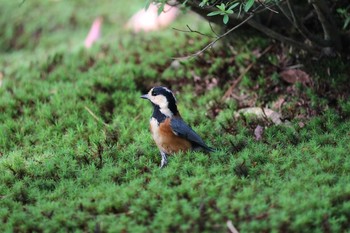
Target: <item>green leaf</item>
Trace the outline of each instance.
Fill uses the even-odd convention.
[[[206,15],[208,16],[213,16],[218,15],[222,13],[221,11],[215,11],[214,12],[210,12],[210,13]]]
[[[238,15],[237,19],[238,17],[239,19],[242,11],[243,5],[242,3],[239,8]]]
[[[145,6],[145,10],[147,11],[152,1],[153,0],[147,0]]]
[[[245,5],[244,10],[246,12],[248,12],[250,10],[254,3],[254,0],[248,0]]]
[[[200,4],[199,5],[200,7],[204,7],[206,4],[207,6],[208,0],[202,0]],[[189,0],[184,1],[186,2]]]
[[[231,10],[237,7],[237,6],[241,3],[238,2],[234,3],[234,4],[230,6],[228,10]]]
[[[217,5],[217,8],[221,10],[221,11],[225,11],[226,7],[226,6],[223,2],[221,5]]]
[[[347,17],[344,23],[343,27],[344,31],[348,26],[350,22],[350,16],[348,19]]]
[[[181,4],[184,6],[187,4],[188,0],[186,0]]]
[[[163,11],[164,9],[165,3],[163,3],[159,6],[158,11],[158,15],[160,15]]]
[[[223,19],[223,23],[226,24],[227,24],[228,20],[229,22],[229,17],[226,13],[226,15],[224,15]]]

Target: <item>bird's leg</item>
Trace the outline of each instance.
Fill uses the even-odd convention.
[[[167,154],[165,152],[161,151],[160,150],[161,156],[161,164],[160,168],[163,168],[166,164],[167,166]]]

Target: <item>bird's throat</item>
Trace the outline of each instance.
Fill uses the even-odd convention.
[[[163,112],[162,114],[160,107],[157,105],[153,105],[154,107],[152,117],[156,119],[158,122],[158,124],[164,122],[167,117]]]
[[[177,108],[177,106],[175,105],[168,107],[161,107],[158,105],[153,104],[153,106],[154,108],[152,117],[156,119],[159,123],[163,122],[166,118],[170,118],[174,116],[178,116],[179,114]]]

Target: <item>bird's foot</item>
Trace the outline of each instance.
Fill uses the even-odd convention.
[[[167,163],[167,155],[163,152],[161,152],[161,158],[162,156],[160,168],[162,168],[167,165],[168,161]]]

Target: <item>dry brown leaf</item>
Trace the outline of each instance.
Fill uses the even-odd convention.
[[[233,224],[231,220],[228,220],[227,223],[226,222],[228,228],[231,233],[240,233],[238,231]]]
[[[277,100],[276,101],[272,103],[272,109],[279,111],[281,111],[281,106],[282,108],[283,103],[285,103],[285,96],[279,96]]]
[[[241,115],[239,114],[246,115],[256,115],[256,117],[264,119],[265,117],[272,121],[273,123],[277,125],[282,124],[282,115],[279,113],[267,108],[261,109],[263,108],[257,107],[250,107],[252,108],[247,108],[241,109],[235,113],[235,117],[239,117]]]
[[[304,85],[310,83],[310,76],[305,72],[299,69],[289,69],[281,72],[280,75],[284,81],[288,83],[293,84],[297,82],[303,83]]]
[[[263,138],[262,137],[264,131],[264,128],[262,126],[258,125],[257,126],[254,131],[255,138],[258,142],[259,141]]]

